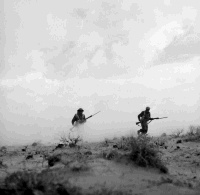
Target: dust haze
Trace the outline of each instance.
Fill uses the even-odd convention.
[[[149,126],[149,134],[153,136],[171,132],[179,128],[186,128],[190,125],[199,125],[200,115],[200,90],[199,86],[200,80],[200,29],[199,25],[200,19],[200,6],[198,2],[182,0],[183,1],[158,0],[151,2],[134,0],[96,0],[55,1],[51,0],[37,1],[12,0],[8,1],[3,0],[1,8],[1,27],[0,33],[1,39],[0,66],[0,145],[26,144],[34,141],[51,142],[57,142],[58,136],[62,133],[68,133],[71,126],[71,121],[78,108],[83,107],[86,117],[98,111],[102,111],[88,120],[84,125],[84,135],[87,141],[97,141],[109,137],[115,137],[130,134],[135,134],[139,128],[135,123],[138,115],[147,106],[151,106],[151,117],[169,117],[166,119],[153,121]]]

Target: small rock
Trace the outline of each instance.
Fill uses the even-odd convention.
[[[91,151],[87,151],[83,154],[88,155],[92,155],[92,152]]]
[[[176,140],[178,141],[175,143],[179,144],[177,143],[182,143],[182,140]]]
[[[190,182],[188,185],[189,188],[193,188],[193,186]]]
[[[26,151],[28,147],[29,146],[25,146],[22,150],[23,152],[27,152]]]
[[[31,159],[33,159],[33,154],[30,154],[26,156],[26,160]]]
[[[190,158],[190,155],[186,155],[185,158]]]
[[[3,145],[0,149],[1,152],[6,152],[7,150],[8,149],[4,146]]]
[[[180,146],[177,146],[177,149],[180,149]]]
[[[35,155],[36,155],[40,154],[40,151],[35,151]]]
[[[76,161],[71,164],[69,165],[71,166],[69,166],[72,171],[80,171],[82,166],[79,162]]]
[[[115,144],[114,143],[113,148],[117,148],[119,147]]]
[[[35,142],[31,145],[34,147],[38,145],[38,144],[39,143]]]
[[[61,156],[59,155],[55,156],[52,156],[48,157],[48,163],[49,167],[51,167],[55,165],[55,163],[59,162],[61,160]]]
[[[160,143],[159,146],[162,146],[160,147],[164,146],[164,143]]]

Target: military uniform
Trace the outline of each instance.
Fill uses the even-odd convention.
[[[148,107],[147,106],[146,110],[141,112],[138,116],[138,118],[141,123],[142,129],[141,129],[138,131],[138,135],[141,131],[142,134],[146,134],[148,130],[148,121],[151,120],[151,113],[149,112],[150,108]]]
[[[70,138],[75,139],[79,139],[79,141],[83,141],[84,137],[84,126],[80,124],[82,124],[86,122],[85,114],[84,116],[83,111],[85,111],[81,108],[80,107],[77,111],[77,112],[74,116],[71,122],[73,123],[71,124],[75,127],[73,127],[73,131],[70,132]]]

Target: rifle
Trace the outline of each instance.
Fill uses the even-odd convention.
[[[100,112],[100,111],[96,112],[95,114],[91,115],[84,120],[86,120],[92,117]],[[70,131],[75,127],[74,125],[71,129],[70,127]]]
[[[92,117],[100,112],[101,111],[96,112],[95,114],[91,115],[90,116],[86,118],[86,120]]]
[[[169,118],[167,117],[160,117],[162,118],[157,117],[155,118],[150,118],[150,122],[148,124],[153,120],[158,119]],[[136,125],[140,124],[142,122],[138,121],[140,122],[136,122]]]

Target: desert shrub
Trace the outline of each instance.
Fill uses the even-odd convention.
[[[65,145],[65,146],[68,145],[70,146],[68,147],[76,147],[79,141],[80,143],[81,140],[79,136],[77,137],[71,137],[69,133],[68,135],[65,133],[61,133],[63,134],[60,134],[59,138],[59,142]]]
[[[100,147],[108,147],[111,141],[107,138],[105,138],[104,141],[102,141],[100,145],[102,146]]]
[[[184,129],[177,129],[177,130],[173,132],[170,136],[172,138],[178,138],[182,135],[181,134],[183,135]]]
[[[132,137],[123,137],[125,136],[121,137],[120,141],[117,143],[118,147],[118,149],[126,150],[130,150],[131,148]]]
[[[5,185],[3,190],[1,187],[1,192],[5,194],[26,195],[40,194],[57,195],[63,194],[70,195],[72,194],[77,195],[81,194],[80,192],[80,188],[76,187],[78,186],[73,186],[67,181],[66,180],[64,185],[53,180],[54,177],[49,173],[45,171],[44,171],[40,173],[30,172],[17,172],[10,175],[5,179]]]
[[[191,125],[190,124],[189,129],[188,135],[199,135],[200,137],[200,125],[197,126]]]
[[[200,141],[200,126],[199,125],[197,126],[191,125],[189,126],[189,130],[184,136],[184,140],[187,141]]]
[[[60,133],[59,139],[60,143],[65,144],[63,145],[68,145],[69,141],[68,135],[66,133],[62,133],[61,135]]]
[[[72,184],[67,180],[64,181],[64,183],[58,182],[51,173],[51,172],[45,170],[40,173],[32,172],[17,172],[10,175],[6,177],[5,181],[5,185],[4,187],[0,186],[0,192],[2,195],[4,194],[15,195],[36,195],[34,194],[43,195],[60,195],[64,194],[69,195],[94,195],[92,194],[101,195],[125,195],[132,194],[127,192],[120,190],[108,188],[104,186],[98,186],[100,187],[95,186],[94,189],[89,189],[85,191],[84,191],[79,187],[76,186]]]
[[[141,135],[136,138],[132,137],[130,137],[131,150],[130,155],[130,159],[136,163],[138,165],[143,167],[147,167],[149,166],[154,167],[160,169],[161,172],[166,173],[169,171],[167,169],[161,160],[161,157],[159,156],[159,152],[158,148],[153,142],[151,138],[145,135]]]

